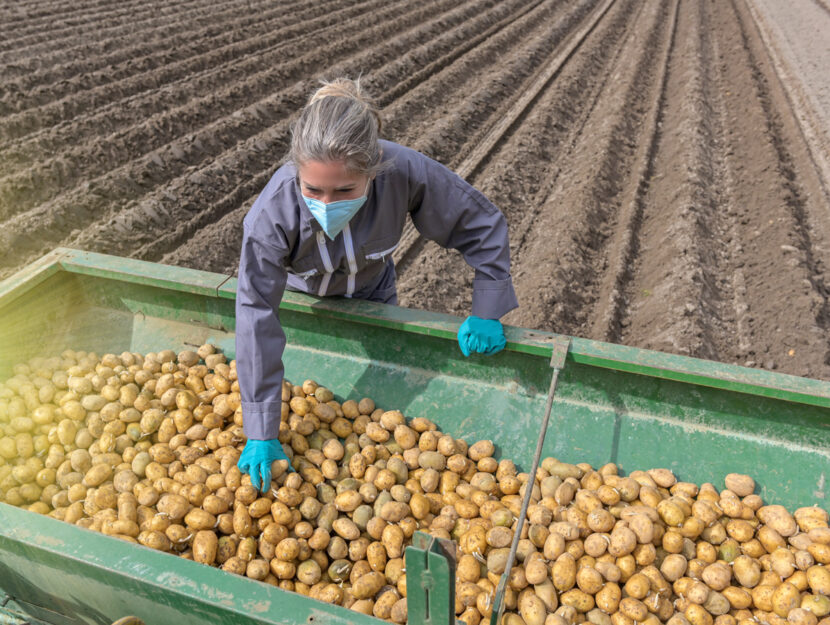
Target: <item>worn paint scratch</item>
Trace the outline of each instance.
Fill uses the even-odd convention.
[[[61,547],[65,544],[63,540],[52,536],[42,534],[37,536],[36,543],[43,546],[54,547]]]
[[[243,608],[247,611],[251,613],[264,613],[270,611],[271,607],[271,602],[266,600],[267,601],[247,601],[243,603]]]
[[[210,586],[202,583],[201,589],[205,596],[218,600],[226,605],[230,605],[234,604],[234,600],[235,598],[233,594],[219,589],[214,586]]]
[[[166,584],[172,588],[190,588],[194,590],[198,590],[198,584],[192,580],[184,577],[171,571],[166,571],[157,576],[156,581],[162,584]]]
[[[817,488],[813,493],[816,498],[824,500],[826,497],[825,487],[826,485],[826,476],[823,471],[820,476],[817,484]]]

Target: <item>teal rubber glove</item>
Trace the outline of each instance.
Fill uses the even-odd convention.
[[[271,479],[271,463],[276,460],[287,460],[289,472],[293,470],[290,460],[284,451],[278,439],[269,440],[248,440],[244,448],[237,465],[242,472],[250,475],[252,485],[261,492],[270,487]]]
[[[470,356],[471,353],[478,353],[489,355],[496,353],[504,349],[506,342],[502,324],[497,320],[484,319],[474,316],[469,316],[461,325],[458,332],[458,341],[460,349],[465,356]]]

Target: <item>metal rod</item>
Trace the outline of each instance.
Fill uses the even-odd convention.
[[[557,341],[554,345],[551,361],[553,371],[546,402],[545,414],[540,431],[532,464],[525,487],[525,491],[515,533],[513,539],[505,568],[497,589],[490,621],[490,625],[498,625],[504,610],[504,603],[503,598],[509,576],[513,566],[524,523],[535,483],[538,468],[549,422],[559,374],[564,366],[565,360],[570,343],[570,339],[565,337],[557,337]]]

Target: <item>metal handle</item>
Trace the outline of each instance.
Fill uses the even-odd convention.
[[[541,427],[531,468],[525,488],[525,492],[519,517],[505,569],[499,582],[496,592],[489,625],[498,625],[504,610],[504,595],[509,576],[512,569],[532,493],[536,475],[551,414],[553,401],[560,371],[564,368],[566,358],[570,345],[570,337],[555,337],[553,344],[551,363],[553,372],[546,402],[545,415]]]

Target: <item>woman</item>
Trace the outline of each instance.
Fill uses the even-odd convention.
[[[238,463],[241,470],[250,474],[254,487],[267,489],[270,485],[272,461],[287,458],[277,438],[280,422],[285,338],[277,312],[285,288],[320,296],[344,296],[397,305],[395,268],[391,256],[398,243],[408,214],[421,234],[441,245],[459,250],[474,270],[472,313],[458,330],[459,347],[466,357],[473,353],[492,354],[504,348],[505,339],[499,318],[518,306],[510,275],[507,224],[502,214],[486,197],[444,166],[411,149],[378,138],[381,125],[378,114],[355,81],[340,78],[319,88],[313,95],[294,126],[289,161],[278,169],[245,218],[236,303],[236,349],[245,434],[249,438]]]

